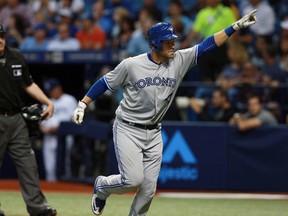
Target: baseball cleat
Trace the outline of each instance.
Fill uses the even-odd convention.
[[[95,181],[94,184],[94,189],[93,194],[91,200],[91,206],[92,212],[96,215],[101,215],[104,209],[106,202],[106,200],[102,200],[97,197],[97,184],[99,181],[99,179],[103,176],[98,176]]]
[[[46,207],[46,208],[42,210],[39,214],[36,215],[38,216],[56,216],[57,214],[57,212],[55,208],[50,207]]]

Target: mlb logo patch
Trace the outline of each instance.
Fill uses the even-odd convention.
[[[19,77],[22,76],[22,65],[12,65],[13,76],[15,77]]]
[[[14,77],[18,77],[22,76],[22,69],[14,69],[13,71],[13,75]]]

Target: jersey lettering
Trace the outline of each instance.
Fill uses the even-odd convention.
[[[174,88],[176,81],[176,79],[167,77],[168,78],[162,77],[153,77],[155,78],[149,77],[144,78],[146,79],[141,79],[136,82],[133,82],[132,84],[136,91],[137,91],[146,87],[153,86],[167,86],[173,88]]]

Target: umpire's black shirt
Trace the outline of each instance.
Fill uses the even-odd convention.
[[[15,113],[20,111],[23,104],[21,97],[24,88],[31,85],[33,82],[32,78],[30,74],[27,66],[27,62],[25,61],[24,57],[18,50],[10,48],[6,46],[4,51],[4,55],[0,57],[0,112],[15,112]]]

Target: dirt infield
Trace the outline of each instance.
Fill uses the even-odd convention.
[[[82,183],[60,182],[51,183],[44,181],[40,181],[40,185],[42,190],[44,191],[55,192],[60,192],[87,193],[92,193],[93,189],[93,185],[84,184]],[[3,180],[0,180],[0,190],[5,191],[19,191],[20,189],[19,183],[17,179],[7,179]]]
[[[157,190],[156,195],[162,197],[195,198],[199,198],[230,199],[256,199],[279,200],[288,200],[288,192],[268,193],[246,193],[227,191],[204,191],[166,190]],[[41,189],[45,192],[78,193],[86,193],[91,194],[93,191],[93,185],[84,183],[76,182],[59,181],[54,183],[50,183],[42,180],[40,184]],[[20,191],[19,183],[17,179],[5,179],[0,181],[0,191]],[[125,195],[132,195],[135,193],[131,192]]]

